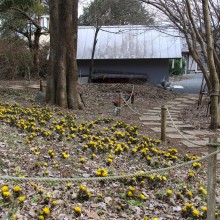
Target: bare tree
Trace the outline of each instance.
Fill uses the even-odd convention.
[[[78,1],[67,0],[59,1],[49,0],[50,18],[50,58],[49,71],[47,83],[47,90],[46,99],[47,103],[54,104],[63,107],[67,107],[73,109],[81,109],[82,106],[79,94],[77,90],[77,85],[78,75],[76,59],[77,39]]]
[[[88,81],[91,82],[92,80],[92,75],[94,71],[94,59],[96,46],[98,39],[98,34],[102,26],[119,25],[150,25],[154,24],[154,17],[139,1],[135,0],[93,0],[88,6],[84,8],[83,14],[79,18],[79,25],[95,26],[95,30],[91,58],[91,62],[89,70],[89,77]]]
[[[174,26],[178,28],[183,35],[186,40],[190,53],[200,68],[203,74],[207,84],[210,93],[211,105],[211,121],[210,128],[217,129],[219,124],[219,107],[218,100],[220,87],[219,86],[220,69],[219,48],[219,41],[218,43],[219,35],[219,6],[216,1],[212,0],[140,0],[140,1],[151,5],[160,11],[167,16]],[[207,62],[207,67],[204,61],[204,57]]]
[[[39,78],[40,66],[39,56],[40,46],[40,36],[48,34],[48,30],[41,26],[41,17],[46,11],[46,3],[43,4],[41,0],[29,1],[11,1],[3,0],[0,4],[0,10],[2,11],[1,16],[1,23],[2,27],[1,28],[3,33],[13,32],[19,35],[23,35],[28,41],[29,48],[33,57],[33,76]]]

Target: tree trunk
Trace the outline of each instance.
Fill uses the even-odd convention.
[[[207,0],[202,0],[203,6],[203,10],[205,27],[206,31],[207,47],[207,60],[210,76],[210,81],[212,86],[211,97],[211,116],[212,114],[210,128],[215,130],[218,128],[219,118],[218,107],[219,87],[219,81],[218,76],[215,65],[214,58],[214,43],[212,30],[210,21],[209,8],[209,1]]]
[[[78,0],[73,1],[71,0],[60,0],[58,4],[56,1],[50,0],[50,17],[52,16],[50,28],[51,37],[50,60],[50,71],[47,82],[48,86],[47,93],[47,102],[51,104],[56,104],[62,107],[67,107],[73,109],[81,109],[82,105],[79,94],[77,88],[77,84],[78,76],[76,59],[77,37],[77,22]],[[52,83],[54,85],[49,85]]]
[[[78,1],[73,1],[69,0],[67,5],[67,15],[68,13],[66,29],[67,30],[66,35],[67,35],[66,42],[66,47],[68,48],[67,57],[67,67],[68,65],[67,74],[67,95],[68,107],[72,109],[82,109],[82,105],[79,94],[77,90],[78,72],[77,64],[76,60],[77,50],[77,40],[78,24],[77,26],[78,20]]]
[[[57,89],[56,81],[58,73],[57,70],[56,66],[57,62],[56,49],[58,42],[58,1],[54,1],[52,0],[50,1],[49,2],[50,24],[50,47],[49,62],[47,80],[46,100],[46,103],[53,104],[57,103],[55,98],[56,96],[56,87]]]
[[[57,67],[58,71],[57,80],[56,101],[57,104],[62,107],[67,107],[67,100],[66,81],[66,70],[67,72],[66,63],[66,55],[67,49],[65,44],[66,40],[66,25],[67,17],[65,9],[65,5],[64,0],[61,0],[59,4],[59,10],[58,14],[59,18],[58,23],[59,28],[58,37],[59,45],[57,45]]]

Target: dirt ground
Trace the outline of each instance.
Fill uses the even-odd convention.
[[[150,126],[141,124],[139,117],[149,109],[155,107],[159,107],[176,98],[184,96],[184,94],[178,94],[158,88],[149,84],[139,84],[135,85],[127,84],[88,84],[79,86],[85,106],[83,110],[72,110],[62,109],[56,106],[51,106],[54,112],[70,113],[75,115],[76,120],[80,123],[93,121],[99,118],[112,118],[116,121],[122,121],[133,126],[140,126],[139,133],[149,137],[159,139],[160,135],[150,130]],[[201,200],[199,195],[192,198],[186,197],[179,200],[172,195],[174,199],[168,201],[163,199],[167,196],[162,194],[161,204],[158,200],[157,195],[164,186],[160,184],[159,189],[148,187],[142,189],[142,185],[134,185],[138,190],[142,190],[150,199],[139,204],[140,200],[129,199],[123,197],[131,183],[113,182],[106,184],[101,183],[96,185],[88,184],[88,188],[93,189],[92,193],[95,194],[97,189],[104,194],[104,202],[97,203],[97,197],[92,198],[92,202],[79,203],[84,207],[83,216],[95,215],[90,218],[85,218],[81,217],[78,219],[138,219],[143,220],[146,210],[146,206],[150,217],[156,216],[161,216],[160,220],[171,219],[177,220],[188,219],[206,219],[204,218],[182,218],[180,213],[179,213],[185,202],[191,201],[199,206],[205,205],[205,199]],[[34,155],[35,147],[31,145],[19,148],[16,146],[9,150],[0,145],[0,150],[5,153],[3,158],[4,162],[8,162],[8,155],[15,158],[8,166],[9,172],[13,173],[17,166],[18,160],[26,168],[26,175],[45,175],[44,170],[47,169],[51,172],[53,176],[63,176],[64,172],[61,168],[54,169],[52,161],[46,156],[48,149],[48,144],[56,152],[55,157],[60,164],[64,161],[57,156],[67,148],[63,143],[57,143],[55,139],[52,143],[49,142],[40,148],[41,154]],[[37,104],[42,105],[46,105],[43,103],[36,103],[36,98],[39,94],[39,88],[31,88],[37,82],[17,81],[0,81],[0,101],[15,103],[25,107],[31,107]],[[72,168],[77,175],[82,173],[86,175],[91,174],[97,166],[103,166],[106,155],[102,155],[95,160],[91,160],[91,155],[77,148],[75,153],[69,155],[73,158],[64,164],[63,169],[69,174]],[[208,99],[204,98],[201,106],[198,109],[196,103],[188,108],[183,109],[179,115],[179,119],[200,129],[204,128],[209,129],[210,116],[206,116]],[[184,169],[169,173],[169,178],[168,183],[164,189],[165,195],[167,189],[179,190],[183,184],[188,184],[195,195],[201,182],[206,182],[207,170],[205,166],[204,170],[198,171],[199,180],[195,183],[188,179],[188,170]],[[116,173],[122,171],[134,172],[146,166],[147,162],[129,153],[128,156],[122,155],[116,156],[117,162],[110,168]],[[201,155],[200,150],[187,147],[181,144],[179,139],[168,139],[166,143],[161,147],[165,151],[173,147],[178,149],[178,155],[184,162],[184,154],[197,155]],[[68,194],[64,186],[55,186],[52,192],[67,202],[65,207],[60,205],[52,214],[56,217],[56,212],[60,214],[64,210],[70,210],[69,203],[73,203],[76,201],[75,194]],[[132,90],[136,94],[135,99],[132,109],[122,104],[120,116],[115,116],[113,102],[119,98],[121,93],[126,100],[130,95]],[[30,214],[28,202],[33,203],[32,192],[32,184],[21,186],[27,190],[28,200],[21,212],[23,214],[30,217]],[[107,208],[105,211],[101,210],[104,218],[98,218],[97,215],[100,204],[107,204]],[[34,213],[35,215],[45,205],[39,201],[33,201],[37,204]],[[74,162],[80,159],[78,153],[88,159],[88,164]],[[37,163],[39,159],[48,161],[47,168],[43,165]],[[11,130],[3,131],[6,136],[9,131],[11,135],[15,130]],[[24,149],[26,157],[20,158]],[[220,201],[220,193],[218,189],[218,206]],[[65,192],[68,195],[63,198],[61,192]],[[69,143],[68,148],[74,150],[73,146]],[[17,131],[16,136],[23,137]],[[154,165],[157,167],[158,156]],[[124,202],[127,208],[123,210]],[[50,187],[44,188],[51,191]],[[19,145],[23,145],[19,142],[15,143]],[[1,216],[1,205],[0,207],[0,218]],[[119,206],[120,210],[114,208]],[[76,186],[73,187],[78,190]],[[57,219],[51,217],[50,219]],[[217,186],[219,187],[219,181]]]
[[[178,94],[174,92],[165,90],[149,84],[138,84],[134,85],[128,84],[84,84],[79,86],[79,91],[81,92],[83,100],[85,104],[84,110],[70,110],[62,109],[62,111],[66,111],[74,113],[79,118],[82,120],[92,120],[99,117],[112,117],[118,120],[121,120],[131,124],[140,126],[141,132],[155,138],[160,138],[159,134],[151,131],[149,125],[143,125],[139,119],[141,114],[154,107],[160,107],[175,98],[184,96],[184,94]],[[29,87],[36,85],[36,81],[0,81],[1,91],[1,99],[15,102],[25,106],[36,103],[35,102],[36,97],[39,92],[39,89]],[[179,120],[183,120],[187,124],[191,124],[197,129],[209,129],[210,118],[209,113],[207,116],[209,97],[203,97],[202,104],[198,107],[197,103],[186,108],[183,108],[179,115]],[[122,104],[122,107],[120,116],[115,116],[114,111],[114,106],[113,102],[118,99],[121,93],[125,99],[129,98],[132,90],[135,92],[135,100],[132,106],[133,111],[126,105]],[[197,154],[198,153],[197,149],[190,149],[190,150],[180,143],[181,140],[175,140],[167,138],[167,144],[169,144],[178,147],[180,151]],[[45,81],[43,85],[47,85]]]

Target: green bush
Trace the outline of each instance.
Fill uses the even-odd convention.
[[[186,63],[184,58],[182,58],[182,69],[180,66],[181,60],[179,59],[174,59],[174,69],[173,67],[172,69],[173,59],[170,59],[169,62],[169,74],[172,75],[183,75],[185,71],[185,65]]]

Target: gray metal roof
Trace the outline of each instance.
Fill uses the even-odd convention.
[[[181,51],[181,43],[178,31],[172,28],[162,29],[154,27],[149,27],[137,25],[133,26],[108,26],[102,27],[98,34],[98,39],[95,52],[95,59],[135,59],[178,58],[182,58]],[[94,27],[83,26],[78,28],[78,36],[77,59],[91,59],[92,50],[95,31]]]

